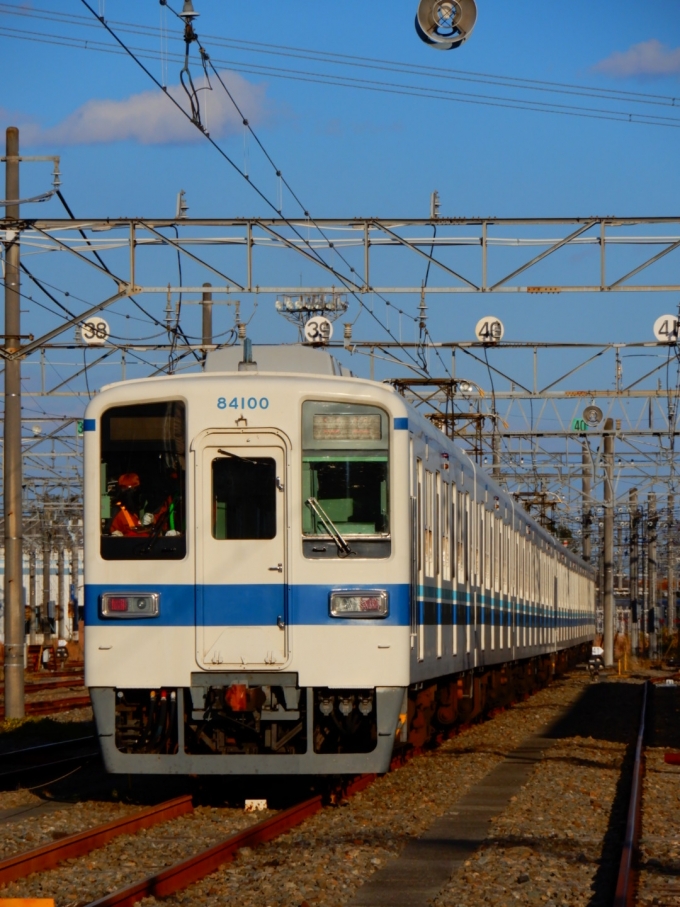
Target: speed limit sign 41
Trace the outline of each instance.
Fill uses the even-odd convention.
[[[679,316],[675,315],[663,315],[657,319],[654,325],[654,334],[657,340],[664,343],[678,343],[679,321]]]
[[[81,323],[80,330],[81,337],[84,343],[90,346],[104,345],[110,337],[110,329],[108,323],[101,318],[95,316],[85,320]]]

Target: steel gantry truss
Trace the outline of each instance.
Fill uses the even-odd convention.
[[[485,344],[460,338],[442,339],[442,327],[429,328],[427,302],[445,307],[462,295],[481,298],[554,294],[659,294],[680,292],[675,265],[680,252],[680,218],[600,218],[266,219],[262,218],[178,219],[119,218],[65,219],[6,217],[0,227],[5,250],[20,243],[22,260],[22,307],[32,314],[31,335],[0,349],[2,360],[22,363],[25,409],[22,417],[25,533],[31,545],[39,548],[46,533],[78,545],[82,494],[82,445],[77,428],[85,400],[110,380],[201,368],[207,352],[245,335],[245,310],[258,305],[272,318],[279,295],[343,294],[356,313],[345,325],[343,340],[328,346],[361,373],[364,362],[392,372],[395,387],[468,450],[568,544],[596,560],[603,547],[604,498],[609,442],[613,442],[612,505],[617,525],[627,525],[633,488],[644,506],[668,514],[660,522],[668,565],[676,563],[676,443],[680,380],[676,344],[649,342],[600,344],[520,341]],[[145,325],[112,333],[97,349],[88,348],[77,332],[87,318],[106,312],[123,320],[134,314]],[[208,306],[228,306],[234,321],[221,338],[205,328]],[[187,305],[203,305],[203,332],[185,334]],[[602,421],[584,428],[582,414],[586,405],[600,406]],[[35,318],[36,306],[48,302],[49,314]],[[616,555],[625,562],[630,555],[622,540]]]
[[[25,251],[67,253],[114,281],[116,292],[98,304],[101,311],[126,294],[168,293],[167,281],[155,282],[139,257],[155,250],[173,250],[212,280],[214,294],[249,293],[267,294],[333,292],[340,288],[356,294],[455,294],[665,292],[680,291],[675,268],[667,267],[680,247],[680,218],[463,218],[403,219],[370,218],[297,220],[254,218],[218,219],[44,219],[4,225],[9,229],[21,229]],[[271,253],[293,253],[292,272],[286,261],[280,271],[297,277],[301,260],[311,269],[307,283],[272,281]],[[96,260],[92,253],[115,255],[116,273]],[[200,292],[201,286],[172,286],[171,292]],[[399,280],[395,280],[394,252],[405,253],[399,261]],[[427,286],[423,287],[422,267],[431,268]],[[564,258],[577,250],[581,262]],[[565,280],[564,263],[569,260],[569,281]]]

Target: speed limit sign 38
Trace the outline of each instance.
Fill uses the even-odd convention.
[[[95,316],[83,321],[80,326],[80,336],[85,344],[91,346],[103,345],[108,341],[110,334],[110,329],[108,323],[103,319]]]

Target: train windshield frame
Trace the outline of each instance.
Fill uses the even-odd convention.
[[[104,560],[178,560],[186,557],[186,405],[181,399],[148,403],[116,406],[106,410],[101,417],[100,461],[101,529],[100,552]]]
[[[361,404],[314,401],[305,401],[302,408],[302,520],[303,549],[306,557],[329,557],[355,555],[363,557],[387,557],[391,549],[390,516],[390,458],[388,413],[378,407]]]

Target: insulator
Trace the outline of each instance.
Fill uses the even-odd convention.
[[[415,21],[416,30],[421,40],[437,49],[450,50],[461,46],[470,36],[474,28],[477,17],[477,10],[475,0],[420,0]]]

